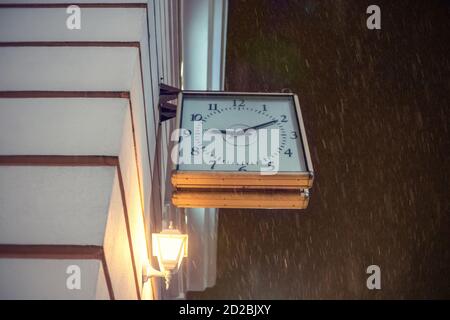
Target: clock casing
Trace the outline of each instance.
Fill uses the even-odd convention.
[[[211,130],[216,133],[216,137],[222,137],[224,149],[236,147],[248,155],[256,149],[259,141],[253,139],[263,132],[278,132],[273,141],[277,148],[267,147],[266,157],[258,158],[256,162],[244,162],[216,157],[211,157],[209,162],[196,163],[192,161],[181,164],[178,157],[174,163],[171,180],[175,190],[172,198],[175,205],[186,207],[261,207],[260,202],[267,206],[267,201],[258,202],[258,198],[263,199],[270,199],[276,208],[284,207],[301,208],[308,206],[309,192],[304,192],[313,186],[313,169],[299,102],[297,95],[290,93],[260,93],[185,91],[179,93],[176,122],[177,128],[192,134],[201,123],[202,133]],[[194,141],[191,153],[191,159],[201,151]],[[208,146],[202,145],[201,154],[208,152]],[[180,158],[180,151],[175,155]]]

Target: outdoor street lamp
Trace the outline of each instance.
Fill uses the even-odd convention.
[[[171,276],[179,270],[183,257],[187,257],[188,251],[188,234],[183,234],[178,230],[173,228],[173,224],[171,220],[168,230],[166,228],[159,233],[152,233],[152,248],[153,256],[157,256],[160,271],[155,269],[149,264],[143,268],[143,282],[145,282],[152,277],[162,277],[165,279],[166,289],[168,289],[170,284]]]

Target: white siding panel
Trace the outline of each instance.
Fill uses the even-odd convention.
[[[72,299],[95,299],[96,295],[96,288],[98,281],[101,262],[97,260],[56,260],[34,259],[0,259],[0,299],[49,299],[53,300]],[[69,276],[66,272],[69,265],[75,265],[80,268],[81,278],[81,286],[80,290],[77,289],[69,290],[66,285],[66,281]]]
[[[66,12],[66,8],[4,8],[0,9],[0,41],[4,42],[37,41],[139,41],[141,37],[142,31],[146,23],[146,10],[142,8],[82,8],[81,13],[81,29],[77,30],[71,30],[66,27],[66,21],[69,16]],[[126,28],[122,27],[126,24]]]
[[[103,264],[99,262],[99,270],[96,288],[95,297],[96,300],[110,300],[110,297],[107,284],[106,281],[105,271],[103,268]]]
[[[120,148],[120,141],[122,134],[122,125],[125,112],[128,108],[128,99],[80,98],[37,98],[35,99],[0,99],[0,154],[7,155],[118,155]]]
[[[0,68],[2,75],[0,79],[0,90],[23,90],[66,91],[78,90],[83,91],[129,91],[134,69],[138,56],[138,49],[133,47],[110,48],[106,47],[1,47],[0,52]]]
[[[146,122],[148,125],[148,117],[152,118],[152,113],[150,109],[145,110],[144,98],[139,64],[138,62],[135,66],[130,98],[133,108],[133,115],[134,127],[136,138],[136,146],[138,158],[137,161],[141,176],[141,189],[150,195],[151,191],[150,169],[153,164],[151,151],[156,147],[156,142],[154,134],[146,127]],[[149,201],[144,204],[144,211],[148,212],[150,205]],[[147,115],[147,123],[145,120]]]
[[[62,244],[85,245],[102,245],[108,210],[109,202],[114,175],[115,167],[74,167],[0,166],[0,243],[7,244]]]
[[[114,175],[114,183],[112,189],[111,200],[109,208],[108,219],[103,246],[113,288],[115,299],[137,299],[130,249],[125,221],[125,215],[119,186],[119,182],[117,174]]]
[[[120,162],[120,166],[123,182],[127,209],[135,261],[137,268],[138,279],[142,279],[142,267],[148,260],[148,253],[146,241],[146,228],[144,225],[144,219],[143,208],[141,204],[141,190],[139,186],[138,173],[138,169],[135,158],[135,154],[133,148],[133,144],[130,121],[125,121],[124,126],[124,134],[122,142],[122,150],[119,157]],[[141,280],[138,285],[142,285]]]

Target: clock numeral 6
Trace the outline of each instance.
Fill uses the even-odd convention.
[[[202,121],[203,118],[201,114],[191,114],[191,121]]]
[[[233,103],[233,107],[244,107],[245,105],[245,100],[239,99],[238,100],[234,100]]]
[[[286,154],[290,157],[292,156],[292,152],[291,149],[288,149],[283,153]]]
[[[212,111],[216,111],[218,107],[217,108],[217,104],[209,104],[209,109],[208,110]]]
[[[242,166],[237,170],[240,171],[247,171],[246,168],[246,166]]]

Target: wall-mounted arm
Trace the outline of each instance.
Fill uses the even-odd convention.
[[[162,122],[174,118],[176,114],[177,105],[169,102],[177,99],[180,89],[164,84],[159,84],[159,100],[160,122]]]
[[[168,289],[170,285],[170,282],[172,275],[170,271],[159,271],[155,269],[149,264],[145,266],[143,266],[142,273],[142,279],[143,283],[147,282],[150,278],[155,277],[161,277],[165,279],[166,290],[167,289]]]

